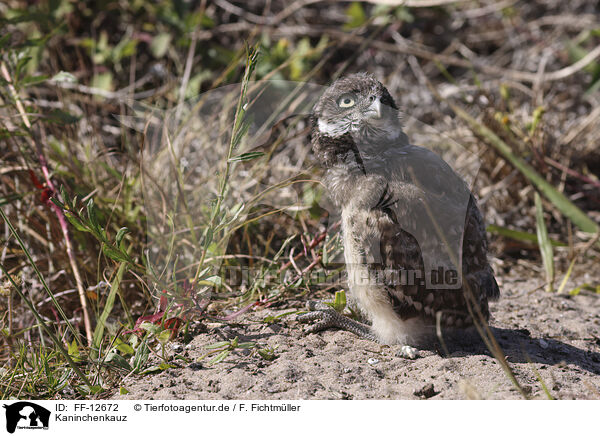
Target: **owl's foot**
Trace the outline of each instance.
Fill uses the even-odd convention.
[[[351,332],[364,339],[371,340],[375,342],[380,342],[369,326],[349,318],[341,314],[325,303],[318,301],[308,301],[306,305],[309,312],[298,316],[297,319],[300,322],[311,322],[319,319],[319,321],[306,328],[304,333],[308,334],[332,328],[336,328]],[[419,353],[417,349],[407,345],[403,345],[396,356],[413,360],[419,357]]]
[[[351,332],[362,338],[374,341],[378,341],[376,337],[372,332],[370,327],[347,317],[338,312],[325,303],[317,301],[308,301],[306,306],[309,312],[298,316],[297,320],[301,322],[311,322],[316,320],[320,320],[304,330],[308,334],[332,328],[337,328]]]

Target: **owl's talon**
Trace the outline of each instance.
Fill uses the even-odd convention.
[[[369,326],[353,320],[343,315],[324,303],[319,301],[308,301],[306,305],[309,312],[298,316],[297,319],[300,322],[306,322],[319,321],[305,329],[306,334],[314,333],[331,328],[337,328],[351,332],[362,338],[377,341]]]
[[[314,333],[331,328],[336,327],[340,328],[340,322],[335,320],[338,317],[344,317],[329,306],[322,302],[316,301],[308,301],[306,307],[309,311],[308,313],[302,314],[297,317],[298,322],[310,322],[318,320],[320,321],[304,329],[306,334]]]
[[[353,320],[336,311],[324,302],[318,301],[308,301],[305,306],[309,312],[297,316],[297,321],[302,322],[308,322],[319,321],[305,329],[304,333],[307,334],[315,333],[332,328],[336,328],[351,332],[362,338],[372,340],[378,342],[378,340],[371,330],[369,326]],[[412,346],[404,345],[396,355],[406,359],[414,360],[420,357],[418,350]]]
[[[324,311],[333,310],[332,307],[321,301],[320,301],[311,300],[307,301],[306,306],[307,310],[311,311]]]

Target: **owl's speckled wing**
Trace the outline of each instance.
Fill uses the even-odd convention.
[[[379,237],[379,248],[371,241],[363,248],[367,251],[380,250],[381,266],[390,271],[401,271],[387,287],[396,311],[402,318],[419,317],[433,319],[440,311],[444,325],[462,326],[472,322],[467,305],[468,301],[476,302],[485,318],[489,316],[487,301],[499,296],[499,290],[487,260],[487,242],[482,218],[474,198],[460,177],[439,157],[431,151],[416,146],[392,147],[382,156],[369,159],[367,174],[381,174],[387,182],[385,192],[386,200],[377,202],[373,210],[371,225],[376,226]],[[454,268],[458,282],[451,276],[444,275]]]

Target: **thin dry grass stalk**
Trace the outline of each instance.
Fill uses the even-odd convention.
[[[82,309],[85,331],[88,344],[92,344],[92,331],[90,318],[83,283],[75,257],[66,219],[61,208],[49,201],[49,205],[57,216],[63,236],[70,265],[74,275]],[[4,79],[8,83],[8,87],[23,122],[27,129],[31,130],[32,126],[27,115],[16,90],[12,84],[12,79],[4,62],[0,62],[0,71]],[[33,149],[36,149],[44,177],[48,188],[54,193],[58,192],[51,179],[47,161],[43,152],[41,145],[29,137]]]

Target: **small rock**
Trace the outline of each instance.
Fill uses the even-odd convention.
[[[416,359],[420,356],[419,351],[415,348],[407,345],[403,345],[405,346],[402,346],[401,350],[396,353],[396,356],[412,360]]]
[[[340,391],[339,393],[341,401],[342,400],[352,400],[353,397],[352,394],[350,394],[344,391]]]
[[[203,365],[199,362],[193,362],[188,365],[188,367],[189,369],[194,370],[199,370],[203,368]]]
[[[281,332],[283,328],[281,325],[277,324],[271,324],[267,326],[266,330],[269,330],[276,334]]]
[[[367,361],[369,365],[375,365],[380,362],[379,361],[379,360],[375,358],[369,358],[368,361]]]
[[[547,349],[549,345],[547,341],[543,339],[539,339],[539,343],[541,347],[541,348],[546,349]]]
[[[414,391],[414,395],[418,397],[426,398],[430,398],[438,394],[440,392],[436,392],[432,383],[430,383],[423,386],[423,387],[419,389]]]
[[[183,351],[183,345],[179,343],[172,343],[171,346],[172,350],[176,353],[179,353]]]

